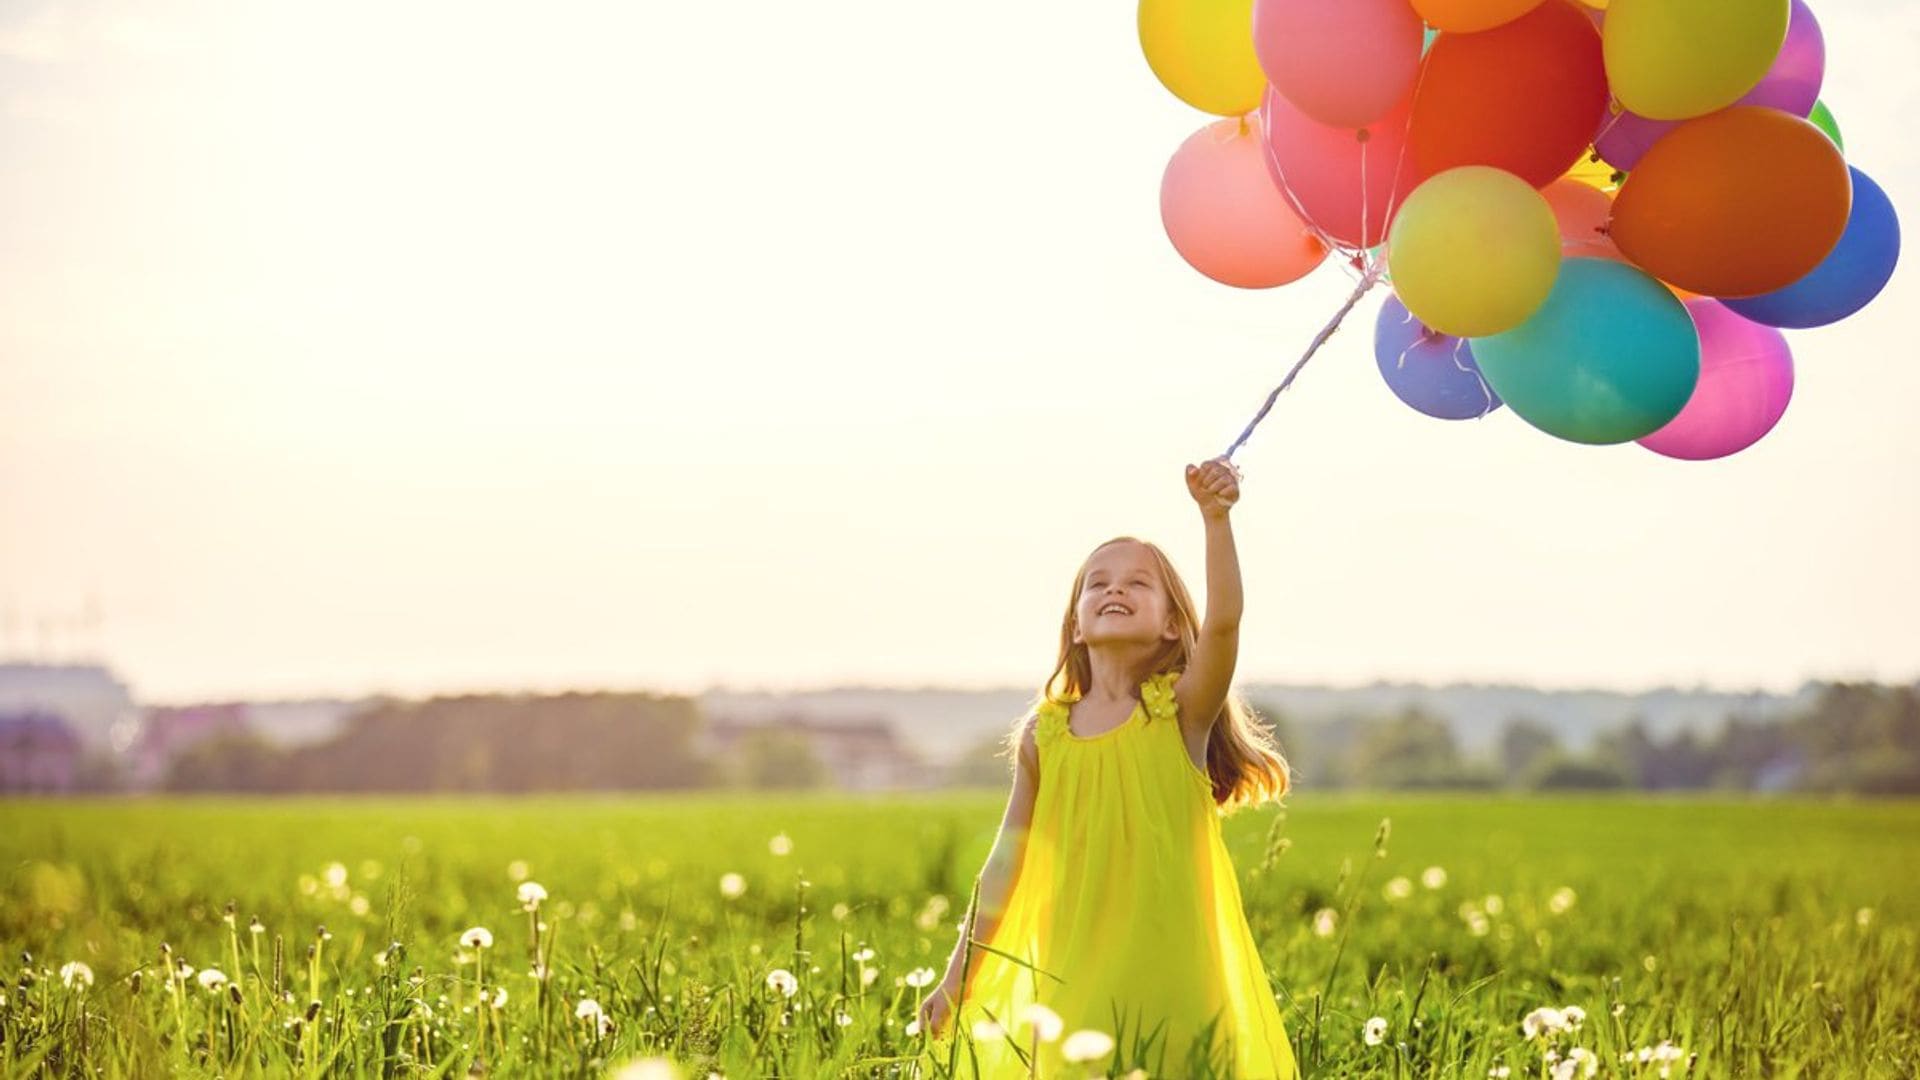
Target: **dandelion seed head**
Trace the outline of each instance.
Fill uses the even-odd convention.
[[[1497,894],[1488,894],[1482,902],[1482,908],[1488,915],[1497,915],[1503,912],[1504,906],[1503,898]]]
[[[538,910],[540,904],[548,898],[548,892],[543,886],[536,882],[530,881],[523,881],[516,890],[516,896],[523,911],[533,912]]]
[[[852,1025],[854,1021],[850,1014],[843,1012],[837,1012],[834,1019],[837,1026],[845,1028]]]
[[[851,958],[855,961],[861,963],[866,963],[874,959],[876,954],[875,950],[870,947],[863,947],[851,954]]]
[[[909,1037],[918,1037],[921,1030],[921,1025],[919,1020],[916,1018],[907,1023],[904,1028],[904,1033]]]
[[[1549,911],[1554,914],[1563,914],[1570,909],[1576,901],[1575,891],[1569,887],[1561,886],[1551,895],[1548,902]]]
[[[609,1080],[681,1080],[682,1075],[678,1067],[669,1058],[655,1056],[630,1060],[617,1067],[610,1075]]]
[[[218,969],[208,968],[200,971],[197,976],[197,980],[200,986],[209,992],[217,992],[229,982],[228,977]]]
[[[517,882],[524,882],[530,874],[529,864],[524,860],[516,859],[509,862],[506,872],[510,880]]]
[[[1022,1022],[1032,1028],[1035,1037],[1041,1041],[1050,1043],[1059,1039],[1063,1032],[1065,1022],[1055,1011],[1043,1004],[1037,1002],[1028,1005],[1022,1010],[1020,1017]]]
[[[769,972],[765,979],[766,985],[771,989],[779,993],[784,997],[791,997],[796,994],[799,986],[797,978],[792,972],[782,968],[776,968]]]
[[[1442,888],[1447,883],[1447,872],[1441,867],[1436,865],[1427,867],[1421,874],[1421,883],[1430,890],[1436,890]]]
[[[328,864],[323,871],[323,879],[327,887],[331,890],[337,890],[344,887],[348,878],[348,871],[344,864],[336,861]]]
[[[1315,936],[1325,938],[1333,936],[1337,928],[1337,913],[1331,908],[1323,907],[1316,912],[1313,919],[1312,930]]]
[[[1384,1042],[1388,1029],[1387,1021],[1382,1017],[1376,1016],[1367,1020],[1363,1028],[1363,1038],[1366,1046],[1378,1046]]]
[[[919,967],[909,971],[905,977],[906,985],[918,989],[931,985],[938,976],[931,967]]]
[[[479,926],[475,926],[464,932],[460,939],[462,946],[471,949],[486,949],[492,947],[494,941],[493,936],[487,928]]]
[[[746,882],[743,876],[734,872],[728,872],[721,877],[719,886],[722,897],[729,899],[736,899],[743,895],[746,890]]]
[[[999,1040],[1005,1036],[1005,1030],[999,1023],[989,1020],[982,1020],[974,1023],[972,1027],[972,1035],[975,1041],[986,1042]]]
[[[1388,881],[1383,889],[1383,895],[1390,900],[1399,900],[1404,899],[1412,895],[1414,888],[1412,881],[1404,876],[1396,876]]]
[[[783,832],[770,838],[768,845],[771,854],[778,857],[790,855],[793,849],[793,841]]]
[[[1096,1061],[1104,1058],[1113,1051],[1115,1044],[1113,1037],[1104,1032],[1092,1029],[1080,1029],[1068,1035],[1062,1043],[1061,1050],[1062,1057],[1069,1062],[1082,1063]]]
[[[60,968],[59,973],[63,986],[69,989],[87,990],[94,984],[95,978],[90,966],[80,961],[70,961]]]

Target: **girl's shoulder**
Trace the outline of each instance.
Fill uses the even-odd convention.
[[[1068,721],[1068,704],[1056,701],[1048,696],[1042,696],[1034,708],[1033,729],[1036,743],[1043,745],[1053,742],[1065,736],[1069,730]]]

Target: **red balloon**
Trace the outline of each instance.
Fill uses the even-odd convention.
[[[1506,169],[1540,188],[1563,174],[1584,153],[1607,108],[1608,94],[1601,38],[1590,18],[1563,0],[1550,0],[1512,22],[1478,33],[1440,33],[1424,58],[1414,101],[1409,146],[1420,179],[1462,165],[1486,165]]]
[[[1328,127],[1303,113],[1270,85],[1263,99],[1261,117],[1268,164],[1274,181],[1306,218],[1337,243],[1365,249],[1384,240],[1393,215],[1416,186],[1404,140],[1413,97],[1409,93],[1376,122],[1360,129]]]

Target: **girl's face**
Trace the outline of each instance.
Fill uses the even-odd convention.
[[[1128,641],[1146,643],[1177,636],[1170,619],[1171,603],[1152,556],[1143,545],[1116,542],[1098,550],[1088,564],[1076,604],[1075,641],[1095,645]]]

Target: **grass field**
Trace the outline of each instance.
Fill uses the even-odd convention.
[[[463,1075],[476,1065],[494,1075],[668,1075],[636,1061],[671,1057],[685,1077],[947,1075],[951,1049],[907,1033],[921,981],[942,966],[1000,811],[999,793],[917,798],[711,797],[497,800],[180,800],[2,803],[0,1064],[8,1075]],[[1920,1070],[1920,803],[1321,796],[1227,820],[1248,908],[1306,1076],[1627,1076],[1912,1077]],[[1143,1063],[1135,1046],[1086,1063],[1086,1075],[1123,1075]],[[529,880],[546,891],[537,913],[523,910],[519,890]],[[487,947],[462,946],[473,927],[488,930]],[[1377,1045],[1363,1034],[1373,1017],[1386,1021]]]

